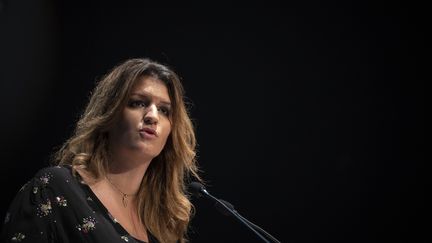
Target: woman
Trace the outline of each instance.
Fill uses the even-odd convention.
[[[58,166],[41,169],[32,180],[23,186],[12,203],[6,216],[2,234],[2,241],[10,242],[186,242],[185,236],[192,211],[192,206],[186,193],[185,182],[191,175],[199,180],[195,158],[195,137],[192,124],[183,101],[183,88],[177,75],[165,66],[147,59],[131,59],[116,67],[98,83],[83,114],[77,124],[74,134],[56,154],[55,159]]]

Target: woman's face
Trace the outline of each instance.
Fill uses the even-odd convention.
[[[122,112],[119,120],[110,131],[110,143],[114,151],[123,151],[127,153],[135,152],[144,159],[152,159],[158,155],[164,147],[171,130],[171,123],[170,119],[171,109],[171,103],[167,88],[163,82],[153,77],[148,76],[144,76],[137,81],[133,87],[127,103]]]

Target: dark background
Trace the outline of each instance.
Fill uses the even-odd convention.
[[[169,65],[182,76],[197,131],[199,146],[199,162],[211,193],[232,203],[241,214],[267,231],[283,242],[429,242],[431,225],[430,211],[426,206],[426,195],[430,193],[425,158],[425,91],[426,67],[431,65],[426,53],[430,51],[430,14],[425,6],[410,2],[337,2],[319,1],[278,4],[217,5],[213,4],[171,6],[143,1],[133,3],[124,1],[60,1],[0,0],[0,7],[1,173],[1,215],[5,214],[8,205],[19,188],[40,168],[47,166],[50,154],[69,137],[97,79],[119,62],[132,57],[148,57]],[[225,218],[214,209],[211,203],[201,198],[193,200],[196,210],[190,235],[192,242],[259,242],[256,237],[231,218]]]

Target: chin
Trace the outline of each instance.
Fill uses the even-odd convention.
[[[160,154],[160,151],[155,149],[146,147],[144,148],[141,147],[140,151],[138,152],[142,155],[141,156],[148,158],[151,158],[152,159]]]

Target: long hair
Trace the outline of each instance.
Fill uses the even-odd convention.
[[[199,180],[198,170],[196,162],[196,140],[193,125],[189,117],[187,109],[183,99],[184,91],[179,78],[172,70],[165,66],[148,59],[130,59],[113,68],[96,86],[91,96],[90,100],[75,129],[73,136],[65,142],[61,148],[55,155],[55,161],[59,164],[82,168],[90,172],[95,179],[103,178],[108,171],[109,162],[108,137],[110,128],[117,122],[121,112],[127,104],[132,87],[141,77],[150,76],[161,80],[167,87],[172,106],[171,125],[171,132],[161,153],[152,160],[142,180],[137,197],[137,207],[139,219],[160,242],[185,242],[187,229],[193,210],[193,206],[189,200],[186,188],[186,183],[192,176]]]

